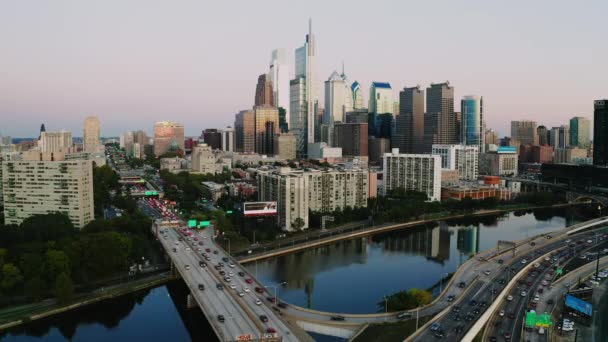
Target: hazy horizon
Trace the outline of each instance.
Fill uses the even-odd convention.
[[[608,47],[602,43],[608,30],[603,24],[608,3],[597,1],[575,3],[563,1],[503,2],[474,1],[438,3],[394,1],[358,2],[333,2],[313,1],[289,3],[279,1],[208,3],[197,1],[164,2],[151,0],[87,2],[61,0],[48,2],[28,1],[4,2],[0,7],[0,39],[3,43],[0,58],[0,134],[21,137],[37,137],[40,124],[45,123],[47,130],[69,129],[76,136],[81,136],[84,117],[97,115],[102,123],[102,136],[116,136],[125,131],[141,129],[151,133],[154,121],[169,120],[184,123],[187,136],[199,135],[204,128],[220,128],[233,124],[235,112],[252,106],[258,76],[267,71],[272,49],[286,48],[293,77],[293,50],[303,44],[311,17],[317,42],[317,84],[322,105],[323,83],[334,70],[340,70],[343,60],[349,80],[361,83],[367,100],[371,81],[390,81],[396,97],[403,87],[449,81],[455,88],[455,108],[460,109],[460,99],[467,94],[484,96],[484,113],[488,128],[495,128],[501,136],[510,135],[510,120],[530,119],[549,127],[567,124],[572,116],[592,117],[594,100],[608,97],[608,69],[602,62],[608,60]]]

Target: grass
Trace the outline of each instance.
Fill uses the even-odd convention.
[[[402,342],[407,337],[414,333],[416,329],[416,319],[411,319],[406,321],[392,323],[374,324],[369,326],[352,342],[368,342],[366,341],[375,342]],[[419,318],[419,327],[425,324],[431,317],[428,316]]]

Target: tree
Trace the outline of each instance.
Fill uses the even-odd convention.
[[[40,276],[36,276],[29,279],[25,282],[25,288],[24,286],[25,293],[30,299],[35,302],[41,300],[43,297],[45,289],[45,283]]]
[[[46,254],[46,272],[49,280],[53,280],[60,274],[64,273],[70,275],[70,259],[65,252],[57,250],[48,250]]]
[[[298,217],[292,222],[292,226],[296,231],[300,231],[303,228],[305,223],[303,219],[299,217]]]
[[[23,281],[23,278],[20,271],[18,267],[11,263],[7,263],[2,266],[2,278],[0,282],[0,288],[5,291],[9,291],[15,288],[19,284]]]
[[[57,277],[55,282],[54,291],[53,290],[55,296],[59,302],[64,303],[68,301],[72,298],[74,291],[74,286],[71,279],[69,275],[65,273],[60,273]]]

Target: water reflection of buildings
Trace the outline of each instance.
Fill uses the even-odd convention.
[[[463,228],[459,228],[457,232],[457,248],[459,252],[465,255],[473,255],[479,253],[480,231],[480,226],[470,226]]]
[[[450,233],[447,223],[441,222],[439,226],[419,228],[413,231],[403,232],[390,234],[381,240],[385,251],[396,252],[403,252],[425,256],[430,260],[443,264],[449,259],[450,245]]]

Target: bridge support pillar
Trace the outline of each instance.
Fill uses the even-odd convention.
[[[187,296],[186,301],[187,301],[186,306],[188,309],[194,308],[199,306],[198,305],[196,301],[191,293],[190,292]]]

